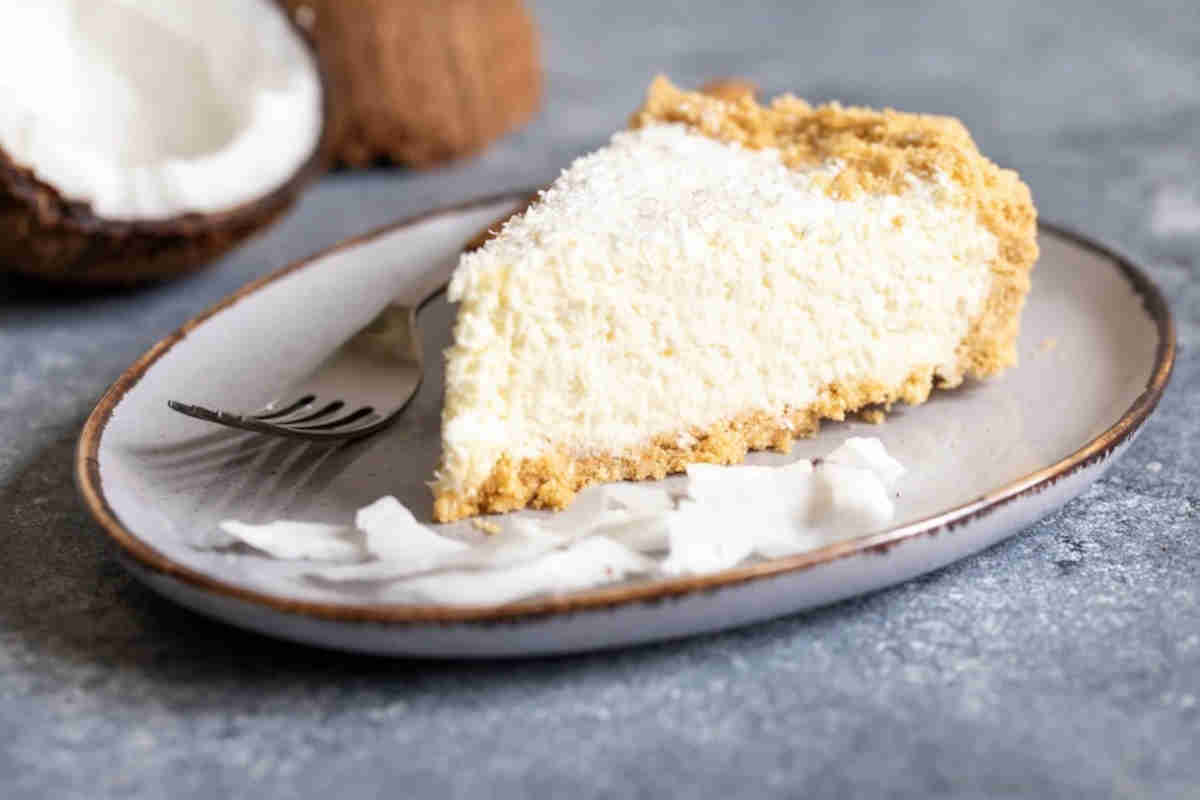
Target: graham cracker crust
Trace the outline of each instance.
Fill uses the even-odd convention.
[[[786,411],[782,418],[754,411],[705,429],[682,430],[654,437],[648,444],[616,455],[603,454],[574,457],[560,450],[515,463],[505,455],[475,493],[466,496],[450,490],[435,494],[433,515],[436,522],[448,522],[483,513],[501,513],[527,507],[560,510],[570,505],[578,491],[593,484],[623,480],[656,480],[685,470],[691,463],[734,464],[742,462],[749,451],[770,449],[789,453],[795,438],[816,435],[823,419],[842,421],[846,415],[862,409],[880,416],[897,401],[913,405],[925,402],[939,377],[931,366],[912,371],[903,383],[890,387],[870,380],[856,384],[831,384],[821,392],[817,401],[803,408]]]
[[[836,158],[845,166],[826,188],[832,197],[850,199],[862,192],[901,193],[908,188],[908,175],[931,178],[939,172],[964,187],[963,202],[974,203],[980,222],[998,238],[998,255],[992,263],[993,287],[957,350],[957,364],[949,370],[925,366],[912,371],[900,385],[887,386],[875,381],[830,384],[822,389],[815,403],[785,411],[783,418],[754,411],[702,430],[673,431],[653,438],[648,444],[617,454],[574,455],[558,450],[516,463],[503,456],[483,484],[466,494],[446,489],[435,493],[434,520],[447,522],[483,513],[498,513],[524,508],[565,509],[580,489],[603,481],[659,479],[684,470],[689,463],[739,464],[750,450],[772,449],[788,452],[795,438],[816,434],[823,419],[843,420],[848,413],[861,412],[866,420],[877,424],[895,401],[915,405],[925,402],[934,386],[954,387],[966,377],[987,378],[1016,363],[1020,313],[1030,286],[1030,273],[1037,257],[1036,214],[1029,191],[1014,171],[1002,169],[980,154],[965,127],[956,118],[841,106],[835,103],[816,107],[787,94],[764,107],[748,92],[728,92],[719,96],[680,90],[661,77],[652,83],[644,106],[631,118],[631,128],[662,122],[683,123],[708,137],[756,149],[777,147],[788,166],[808,166]]]

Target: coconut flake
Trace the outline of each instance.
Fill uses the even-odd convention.
[[[675,503],[669,492],[657,486],[641,485],[623,482],[600,486],[599,494],[602,507],[622,509],[634,514],[645,515],[668,511],[674,509]]]
[[[620,510],[606,512],[596,523],[587,529],[587,534],[607,537],[639,552],[650,553],[667,550],[669,546],[669,521],[675,511],[666,511],[648,514],[638,514]]]
[[[728,568],[750,556],[754,550],[754,539],[725,512],[691,501],[683,501],[677,511],[671,513],[667,520],[667,531],[669,542],[669,554],[661,565],[661,570],[667,575],[705,574]]]
[[[892,520],[895,510],[887,489],[903,474],[904,468],[888,454],[879,439],[853,437],[815,467],[804,459],[782,467],[688,465],[687,495],[693,502],[684,504],[667,522],[670,550],[662,570],[671,574],[703,574],[725,569],[752,555],[773,559],[810,550],[839,537],[878,530]]]
[[[235,520],[226,520],[219,523],[220,530],[228,535],[229,539],[214,537],[211,541],[215,547],[227,546],[234,541],[241,542],[278,559],[338,562],[351,562],[361,560],[365,555],[364,548],[350,537],[354,533],[345,526],[308,522],[281,520],[259,525],[245,523]]]
[[[868,470],[836,464],[822,464],[814,473],[814,501],[808,522],[813,528],[823,529],[828,537],[853,533],[868,533],[876,531],[891,521],[894,514],[894,506],[885,485],[876,474]]]
[[[697,502],[714,509],[751,515],[767,509],[779,513],[798,512],[807,506],[813,468],[812,463],[806,460],[800,460],[781,467],[751,466],[736,466],[728,467],[705,464],[692,464],[687,467],[688,483],[687,494]]]
[[[355,519],[356,527],[366,535],[366,550],[382,561],[398,562],[416,571],[422,571],[437,563],[440,558],[467,550],[470,546],[464,542],[437,534],[430,528],[419,523],[409,509],[392,496],[385,496],[358,511]]]
[[[656,552],[666,550],[668,546],[667,520],[675,508],[676,502],[669,492],[659,487],[622,483],[600,486],[591,504],[590,513],[577,528],[577,537],[596,535],[610,538],[639,552]]]
[[[674,509],[676,501],[668,491],[658,486],[627,483],[616,483],[591,488],[582,492],[570,508],[538,524],[545,530],[576,540],[592,535],[601,535],[609,537],[641,552],[649,552],[667,549],[665,528],[658,519],[663,514]]]
[[[902,465],[886,451],[880,439],[873,437],[851,437],[824,459],[824,463],[837,464],[865,469],[873,473],[887,486],[893,486],[906,471]]]
[[[310,570],[305,575],[333,582],[368,581],[391,580],[438,570],[488,570],[508,567],[537,559],[544,554],[569,542],[565,537],[552,533],[533,523],[514,522],[511,527],[491,536],[481,544],[450,550],[441,549],[410,559],[388,559],[346,566]]]
[[[356,513],[358,533],[336,526],[285,521],[259,526],[229,521],[220,526],[224,533],[279,558],[301,558],[341,562],[336,566],[312,568],[304,575],[329,582],[387,581],[388,592],[414,601],[459,604],[502,603],[535,594],[576,590],[658,570],[667,575],[698,575],[721,571],[754,556],[773,558],[804,552],[840,537],[874,531],[892,521],[894,508],[888,488],[904,471],[876,439],[851,439],[816,466],[804,459],[782,467],[689,465],[685,497],[678,499],[660,486],[617,483],[584,492],[571,510],[543,522],[511,517],[499,532],[474,545],[442,535],[420,523],[395,497],[384,497]],[[667,553],[652,560],[641,553]]]
[[[653,571],[656,562],[607,537],[593,536],[575,543],[563,550],[552,552],[534,561],[510,567],[483,571],[455,571],[436,573],[399,581],[393,586],[393,590],[411,601],[452,605],[489,605],[505,603],[533,595],[570,592],[605,584]]]

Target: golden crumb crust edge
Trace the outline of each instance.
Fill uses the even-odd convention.
[[[466,495],[452,490],[435,490],[434,521],[449,522],[483,513],[500,513],[528,507],[559,510],[568,507],[579,490],[594,484],[623,480],[650,480],[685,471],[689,463],[737,464],[743,461],[749,451],[771,449],[788,453],[795,438],[815,435],[822,419],[841,420],[854,411],[865,409],[873,416],[899,401],[912,405],[924,403],[938,378],[932,366],[915,370],[898,386],[887,386],[874,380],[853,384],[837,383],[825,388],[815,403],[777,416],[754,411],[701,430],[678,431],[654,437],[649,443],[614,456],[605,454],[576,457],[558,450],[516,463],[504,455],[478,489]]]
[[[1036,211],[1028,188],[1013,170],[1002,169],[981,154],[964,126],[956,118],[828,104],[816,107],[787,94],[764,107],[749,92],[726,98],[681,90],[661,76],[650,85],[644,106],[631,118],[631,128],[660,123],[682,123],[711,138],[755,149],[775,147],[790,167],[812,166],[835,158],[844,166],[826,188],[833,197],[850,199],[862,192],[902,194],[908,188],[910,174],[929,179],[941,173],[962,187],[961,197],[975,205],[980,223],[997,236],[998,254],[992,263],[993,287],[958,350],[958,367],[948,374],[929,367],[912,372],[901,385],[889,387],[873,381],[826,386],[816,403],[785,413],[784,420],[756,411],[701,431],[673,432],[622,454],[575,457],[556,451],[517,463],[504,456],[479,487],[466,493],[435,488],[434,520],[447,522],[484,513],[499,513],[527,507],[562,509],[586,486],[609,481],[656,479],[685,470],[688,463],[739,464],[750,450],[773,448],[786,452],[796,437],[815,435],[822,419],[843,420],[848,413],[864,410],[870,422],[880,422],[883,409],[898,401],[913,405],[925,402],[935,383],[955,387],[966,376],[988,378],[1015,364],[1021,311],[1030,286],[1030,273],[1037,258]]]

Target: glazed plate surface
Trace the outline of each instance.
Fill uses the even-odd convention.
[[[429,480],[438,457],[442,349],[448,345],[453,308],[439,295],[420,314],[428,374],[415,400],[392,427],[362,442],[334,447],[224,430],[168,410],[168,398],[222,407],[255,408],[272,398],[273,390],[301,376],[404,289],[451,265],[466,240],[525,201],[520,193],[424,215],[360,238],[252,284],[159,343],[118,380],[89,419],[80,440],[77,469],[82,496],[101,526],[118,543],[126,566],[155,590],[202,613],[263,633],[339,649],[397,655],[514,656],[596,649],[706,632],[785,615],[897,583],[967,556],[1019,531],[1080,493],[1121,454],[1153,410],[1169,377],[1175,347],[1174,327],[1162,296],[1128,260],[1053,226],[1041,226],[1041,253],[1023,322],[1019,366],[998,379],[936,394],[919,408],[898,406],[881,427],[858,422],[827,425],[815,439],[798,442],[791,455],[755,454],[749,463],[776,464],[827,453],[851,435],[878,436],[906,468],[894,527],[787,558],[749,563],[706,576],[645,580],[497,606],[419,606],[400,604],[385,585],[319,583],[301,576],[307,565],[254,555],[195,549],[190,543],[227,517],[256,522],[282,518],[345,523],[356,509],[393,493],[425,521],[430,518]]]

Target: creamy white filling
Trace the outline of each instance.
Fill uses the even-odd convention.
[[[950,180],[913,180],[901,195],[865,195],[846,201],[829,198],[820,180],[839,171],[837,162],[802,171],[785,166],[776,150],[753,151],[718,142],[673,124],[617,133],[609,146],[576,161],[531,208],[482,249],[464,256],[450,285],[449,298],[461,304],[447,363],[443,435],[444,456],[437,487],[469,490],[485,479],[503,453],[519,460],[561,445],[576,453],[617,453],[659,434],[703,429],[751,410],[776,415],[808,405],[828,383],[872,380],[897,386],[918,366],[953,370],[957,348],[990,289],[997,242]]]
[[[16,0],[15,7],[6,6],[0,26],[0,146],[14,160],[73,200],[87,201],[99,216],[114,219],[158,219],[184,213],[222,211],[261,197],[285,182],[315,150],[320,132],[321,92],[314,62],[278,7],[268,0]]]

